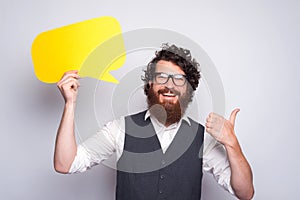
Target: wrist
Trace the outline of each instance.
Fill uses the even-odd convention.
[[[65,101],[65,108],[68,109],[74,109],[76,104],[76,103],[71,101],[67,101],[66,103]]]
[[[236,136],[234,135],[236,134],[232,134],[230,139],[226,141],[229,141],[223,145],[225,146],[225,147],[227,151],[235,151],[235,152],[240,150],[240,146]]]
[[[238,158],[242,155],[243,155],[241,148],[238,142],[234,143],[236,144],[226,145],[225,144],[225,148],[227,153],[229,157],[234,158],[232,157]]]

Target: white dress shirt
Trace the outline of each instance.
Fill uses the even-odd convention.
[[[78,146],[77,150],[77,154],[68,173],[74,173],[83,172],[95,165],[108,159],[115,153],[116,162],[121,156],[124,148],[125,132],[125,117],[120,118],[107,123],[102,129]],[[211,172],[216,180],[221,186],[232,194],[234,193],[230,184],[230,180],[231,172],[225,148],[213,138],[209,134],[205,133],[204,137],[203,156],[203,170],[206,171]],[[145,120],[150,117],[151,123],[152,123],[160,143],[163,153],[165,153],[167,149],[172,142],[183,120],[185,120],[190,126],[190,122],[187,116],[183,116],[179,122],[166,127],[158,121],[155,117],[151,116],[148,110],[145,115]]]

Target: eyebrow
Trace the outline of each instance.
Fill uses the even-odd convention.
[[[156,72],[156,71],[153,73],[161,73],[169,75],[181,75],[186,76],[186,74],[177,73],[173,73],[161,72]]]

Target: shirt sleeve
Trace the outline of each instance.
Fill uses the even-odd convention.
[[[204,139],[203,160],[203,170],[212,173],[215,179],[218,183],[220,185],[226,190],[232,194],[234,195],[234,192],[232,188],[230,183],[231,171],[226,151],[225,147],[214,139],[212,136],[207,133],[205,133]]]
[[[100,130],[77,147],[77,153],[69,171],[70,174],[75,173],[83,172],[95,165],[96,165],[105,160],[109,159],[112,155],[117,149],[119,145],[120,138],[122,131],[123,124],[124,119],[120,119],[109,122]]]

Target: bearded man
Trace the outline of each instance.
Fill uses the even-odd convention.
[[[122,117],[106,124],[101,130],[81,144],[77,146],[74,133],[74,113],[79,84],[77,71],[66,72],[61,80],[57,85],[65,100],[65,107],[57,135],[54,158],[54,166],[56,171],[62,173],[70,173],[83,172],[109,158],[115,152],[117,159],[117,175],[116,200],[152,200],[156,199],[179,200],[199,200],[201,196],[202,170],[211,172],[222,187],[240,199],[251,199],[254,194],[251,169],[242,151],[234,131],[234,122],[239,109],[235,109],[228,120],[214,113],[210,113],[206,120],[206,131],[213,137],[207,137],[203,126],[187,116],[186,110],[193,97],[194,92],[198,86],[200,77],[199,66],[196,60],[192,58],[190,51],[173,45],[164,44],[161,50],[156,52],[155,56],[149,64],[142,79],[144,83],[144,91],[147,96],[148,110],[128,116]],[[211,139],[217,141],[212,143]]]

